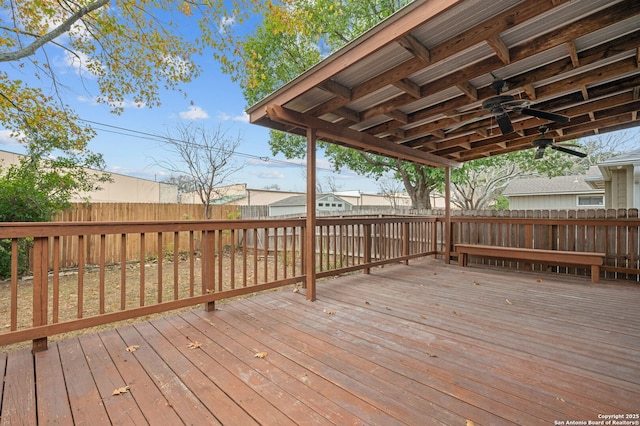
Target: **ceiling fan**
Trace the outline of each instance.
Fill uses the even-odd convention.
[[[496,92],[496,96],[483,101],[481,107],[485,110],[489,112],[489,116],[495,117],[502,134],[506,135],[514,132],[514,128],[508,112],[514,112],[552,121],[563,124],[570,122],[568,117],[564,115],[528,108],[531,103],[529,100],[517,99],[512,95],[503,95],[502,92],[508,90],[508,86],[502,79],[497,79],[490,85]],[[488,115],[484,115],[458,125],[450,129],[449,132],[470,123],[485,119]]]
[[[545,138],[544,136],[548,129],[546,126],[540,126],[539,130],[541,137],[532,141],[532,145],[537,149],[534,158],[537,159],[541,159],[544,155],[545,149],[548,148],[552,149],[569,154],[582,158],[586,157],[587,154],[569,148],[566,146],[579,146],[574,144],[570,145],[559,145],[555,144],[554,139],[550,138]]]

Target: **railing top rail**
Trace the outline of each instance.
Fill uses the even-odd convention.
[[[44,237],[53,236],[114,234],[127,233],[168,232],[206,231],[223,230],[252,229],[281,227],[304,226],[304,219],[290,219],[286,220],[219,220],[197,221],[190,220],[170,221],[166,220],[152,221],[104,222],[0,222],[0,238]]]
[[[496,217],[481,217],[466,216],[462,217],[451,217],[452,222],[496,223],[527,224],[539,225],[537,224],[550,225],[556,224],[563,225],[570,225],[574,224],[596,226],[615,226],[619,224],[626,226],[640,226],[640,219],[636,218],[551,218],[547,217],[543,218],[532,218]],[[443,218],[438,218],[438,221],[443,221]]]

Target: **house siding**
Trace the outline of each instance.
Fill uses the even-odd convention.
[[[592,196],[603,195],[602,193],[598,194],[573,194],[551,195],[521,196],[515,196],[511,195],[509,198],[509,210],[555,210],[574,209],[603,208],[603,206],[578,206],[578,195]]]

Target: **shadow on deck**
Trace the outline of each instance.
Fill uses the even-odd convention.
[[[429,259],[373,270],[371,275],[357,274],[318,282],[318,300],[311,304],[300,294],[282,290],[220,305],[215,312],[193,311],[50,343],[50,350],[33,355],[26,349],[0,355],[4,372],[1,423],[46,424],[191,424],[266,425],[311,424],[361,425],[428,424],[464,425],[466,420],[479,424],[549,425],[555,422],[603,420],[602,415],[622,414],[632,416],[640,411],[640,286],[616,281],[591,284],[588,279],[454,266]],[[120,387],[127,392],[112,395]],[[264,351],[264,359],[254,356]]]

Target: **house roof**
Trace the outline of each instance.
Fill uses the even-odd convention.
[[[517,179],[510,182],[503,192],[503,195],[508,196],[550,195],[569,194],[602,193],[605,191],[600,188],[593,188],[587,181],[599,178],[602,179],[598,167],[591,167],[586,174],[578,175],[561,176],[552,178],[542,177]]]
[[[306,195],[295,195],[275,202],[270,204],[270,206],[284,207],[285,206],[306,206]],[[336,195],[332,194],[318,194],[316,197],[316,202],[322,201],[330,197],[332,197],[347,205],[352,205],[340,197]]]
[[[621,154],[611,158],[599,163],[599,166],[608,166],[627,165],[636,163],[640,163],[640,149],[635,150],[630,152]]]
[[[415,0],[403,9],[330,56],[249,109],[250,122],[305,136],[307,128],[314,128],[319,139],[361,150],[429,165],[457,167],[461,162],[527,148],[539,134],[539,126],[545,124],[557,142],[638,126],[637,112],[640,108],[640,3],[636,0],[496,0]],[[502,135],[494,117],[481,107],[483,101],[496,95],[492,82],[498,79],[504,80],[507,90],[501,94],[514,96],[521,106],[569,116],[569,123],[557,123],[542,116],[538,118],[512,111],[507,112],[516,131]]]

